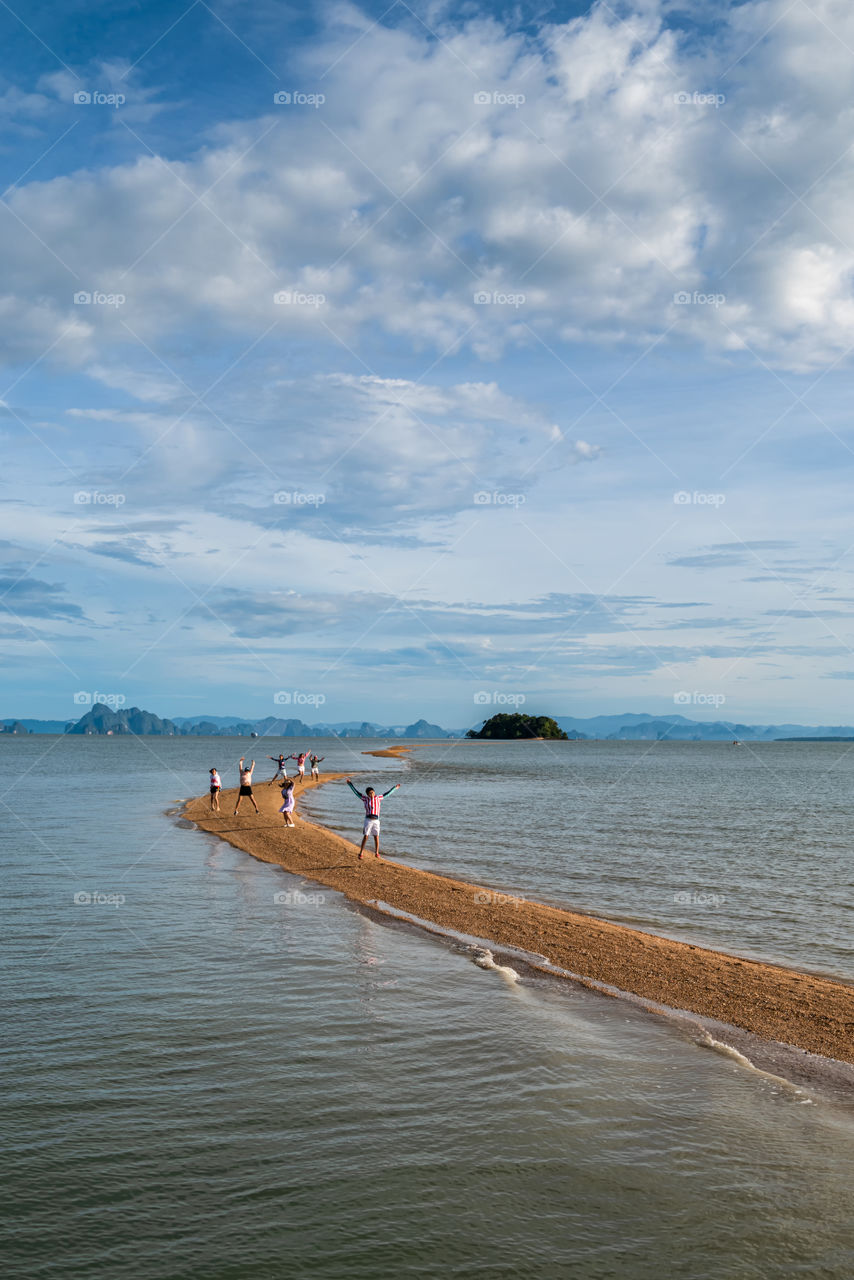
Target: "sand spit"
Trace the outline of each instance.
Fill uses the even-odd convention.
[[[449,929],[548,957],[553,966],[663,1005],[692,1012],[744,1029],[763,1038],[854,1064],[854,985],[644,933],[591,916],[547,906],[475,884],[411,868],[395,861],[357,860],[358,846],[299,815],[299,797],[318,783],[297,784],[297,819],[295,828],[287,831],[277,810],[281,802],[279,787],[260,783],[254,789],[261,813],[257,816],[245,800],[238,818],[232,817],[236,789],[222,792],[220,814],[210,813],[207,795],[187,802],[183,814],[198,826],[258,858],[329,886],[360,903],[388,903],[392,908]],[[354,802],[353,832],[359,838],[362,812]],[[409,748],[393,747],[370,755],[398,755]],[[344,774],[329,774],[320,783],[341,781]]]

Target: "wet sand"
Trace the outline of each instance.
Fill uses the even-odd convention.
[[[770,1041],[777,1041],[845,1062],[854,1063],[854,985],[640,932],[598,918],[514,897],[483,886],[411,868],[396,861],[357,860],[363,815],[354,797],[353,826],[356,845],[319,825],[305,821],[299,813],[299,797],[314,786],[344,781],[345,774],[332,774],[297,787],[296,828],[285,829],[279,810],[280,788],[261,783],[254,788],[260,815],[244,799],[237,819],[232,816],[237,789],[222,792],[220,814],[210,814],[207,795],[187,802],[183,813],[194,823],[257,858],[330,886],[359,903],[381,903],[445,928],[548,957],[552,964],[593,982],[606,984],[656,1003],[688,1011],[744,1029]],[[407,748],[395,747],[365,754],[396,755]]]

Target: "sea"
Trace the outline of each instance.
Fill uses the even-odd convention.
[[[464,938],[434,934],[351,903],[326,887],[255,860],[183,819],[180,802],[205,791],[211,766],[234,786],[238,756],[315,745],[328,772],[349,772],[359,785],[402,786],[383,803],[383,840],[388,856],[504,893],[575,908],[667,935],[851,981],[854,743],[416,743],[404,759],[365,756],[385,742],[32,736],[0,738],[4,1025],[4,1159],[0,1167],[4,1276],[55,1280],[380,1280],[415,1277],[629,1280],[849,1280],[854,1273],[854,1097],[832,1075],[809,1086],[755,1065],[748,1051],[677,1016],[532,971]],[[357,838],[362,807],[341,783],[307,795],[303,815]]]

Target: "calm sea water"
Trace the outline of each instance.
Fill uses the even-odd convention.
[[[699,1046],[682,1027],[584,989],[479,969],[464,946],[370,918],[332,892],[265,865],[163,814],[175,800],[201,791],[210,765],[224,769],[230,785],[243,743],[224,740],[28,739],[0,742],[4,936],[6,1157],[0,1170],[7,1274],[18,1277],[249,1280],[429,1277],[729,1278],[850,1277],[854,1270],[850,1206],[854,1112],[845,1101],[815,1097]],[[387,844],[413,861],[655,926],[735,943],[753,898],[750,950],[842,973],[845,927],[834,915],[841,891],[830,864],[846,867],[847,764],[822,766],[820,747],[762,748],[785,785],[764,856],[756,840],[758,809],[772,794],[764,768],[743,751],[671,744],[644,757],[648,743],[531,758],[520,748],[480,743],[421,747],[411,765],[361,757],[362,744],[325,746],[326,766],[407,779],[385,808]],[[311,799],[351,833],[359,826],[354,797],[332,786]],[[728,896],[713,914],[671,900],[685,890]],[[824,794],[824,845],[806,818]],[[661,876],[651,888],[638,861]]]

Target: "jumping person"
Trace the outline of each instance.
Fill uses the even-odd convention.
[[[212,811],[220,812],[219,800],[219,796],[222,786],[220,776],[214,767],[210,771],[210,807]]]
[[[346,778],[347,784],[353,792],[363,802],[365,810],[365,819],[363,827],[363,836],[358,857],[362,861],[366,843],[369,836],[373,836],[375,847],[375,855],[378,860],[382,860],[379,853],[380,809],[382,800],[399,788],[401,784],[397,784],[384,793],[378,795],[372,787],[368,787],[364,794],[358,791],[350,778]]]
[[[279,811],[283,816],[284,823],[288,827],[294,827],[295,823],[293,822],[292,817],[295,805],[294,792],[295,780],[291,779],[285,782],[281,789],[283,804]]]
[[[303,751],[303,752],[289,756],[288,758],[296,761],[297,765],[298,775],[301,781],[305,782],[305,762],[308,756],[308,751]]]
[[[267,758],[274,762],[277,767],[276,772],[270,782],[273,783],[280,779],[286,780],[288,776],[286,766],[286,757],[280,753],[278,757],[267,756]]]
[[[326,757],[318,757],[313,754],[310,757],[311,773],[311,777],[315,779],[319,779],[319,763],[323,761]]]
[[[252,787],[252,776],[255,765],[254,759],[249,767],[245,767],[245,757],[241,757],[239,763],[240,786],[234,814],[237,815],[241,801],[244,797],[248,797],[251,801],[256,813],[260,813],[254,797]]]

